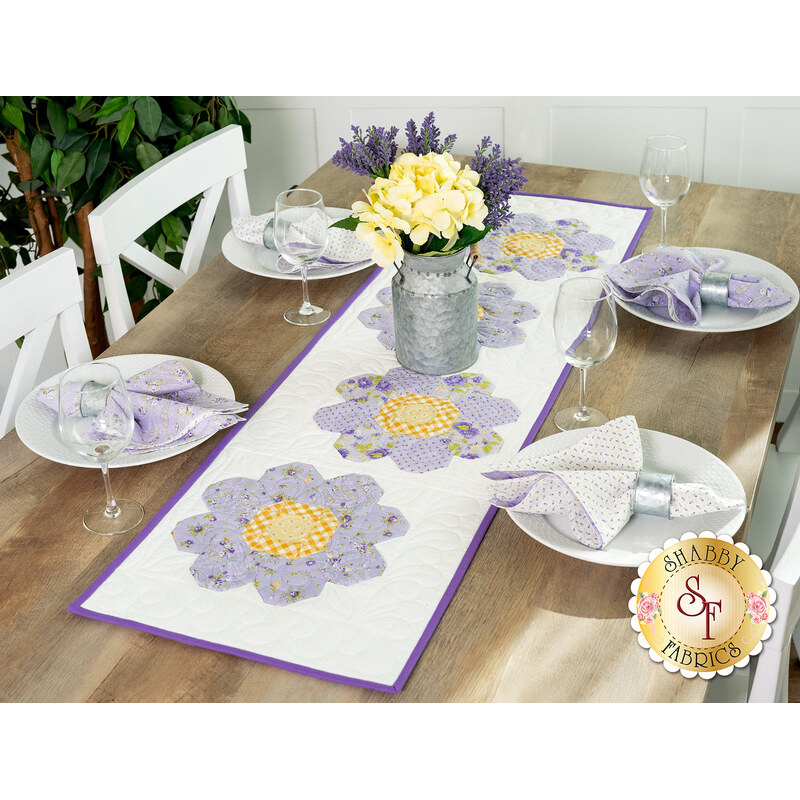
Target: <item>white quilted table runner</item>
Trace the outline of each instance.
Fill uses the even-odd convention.
[[[496,510],[489,502],[490,488],[482,473],[507,460],[534,437],[570,370],[552,340],[552,317],[557,289],[564,277],[629,258],[652,210],[536,194],[512,197],[513,222],[484,239],[479,267],[480,357],[471,368],[450,376],[422,376],[400,367],[394,355],[390,284],[393,270],[377,270],[250,411],[245,422],[233,427],[173,498],[70,608],[74,613],[331,680],[394,693],[401,690],[452,597]]]

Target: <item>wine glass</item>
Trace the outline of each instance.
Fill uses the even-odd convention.
[[[320,192],[308,189],[297,188],[284,191],[278,195],[275,203],[273,232],[275,245],[282,257],[295,266],[300,267],[302,284],[303,301],[300,307],[287,310],[284,314],[284,319],[293,324],[306,326],[319,324],[329,319],[331,311],[309,303],[307,272],[308,265],[317,260],[323,253],[327,244],[329,222]]]
[[[89,531],[104,535],[121,534],[134,528],[143,520],[144,510],[138,502],[126,499],[116,499],[111,491],[108,464],[128,446],[134,430],[134,417],[130,399],[120,372],[115,366],[102,362],[94,362],[69,369],[62,374],[59,381],[59,402],[58,421],[61,438],[70,449],[83,459],[100,465],[106,492],[106,501],[92,506],[83,515],[83,525]]]
[[[661,209],[661,227],[659,248],[667,245],[666,235],[667,209],[677,204],[687,192],[690,186],[690,171],[687,142],[682,138],[671,135],[655,135],[647,138],[640,170],[640,183],[642,190],[649,202]]]
[[[614,349],[617,335],[617,320],[614,296],[605,278],[583,275],[565,280],[559,288],[554,313],[554,332],[557,345],[564,353],[568,363],[580,369],[580,393],[578,406],[564,409],[557,413],[554,420],[558,428],[564,431],[598,426],[608,421],[608,417],[598,410],[586,406],[586,370],[604,361]]]

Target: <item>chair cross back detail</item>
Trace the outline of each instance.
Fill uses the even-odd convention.
[[[4,310],[0,317],[0,347],[4,347],[25,336],[11,379],[7,393],[0,409],[0,437],[14,427],[14,419],[20,403],[34,387],[38,372],[54,327],[58,322],[68,366],[72,366],[93,361],[80,307],[83,299],[74,251],[63,247],[15,270],[0,281],[0,306]]]
[[[118,339],[134,325],[121,267],[120,256],[149,276],[176,290],[197,271],[219,202],[226,184],[232,217],[248,215],[250,211],[244,173],[246,162],[243,134],[240,126],[230,125],[203,138],[166,157],[129,181],[89,214],[89,223],[96,260],[101,267],[113,336]],[[178,270],[134,241],[149,228],[184,203],[202,193],[202,199],[197,210]]]

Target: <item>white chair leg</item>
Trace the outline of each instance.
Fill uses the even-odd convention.
[[[780,697],[787,694],[788,688],[781,689],[781,677],[788,685],[788,655],[784,649],[776,649],[765,645],[761,652],[755,657],[756,661],[754,677],[748,700],[752,703],[768,703],[781,702]]]
[[[776,441],[777,450],[781,452],[800,453],[800,394],[795,401],[792,408],[778,434]]]

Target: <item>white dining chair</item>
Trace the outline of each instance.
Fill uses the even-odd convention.
[[[761,555],[772,578],[772,587],[776,593],[776,619],[771,623],[772,633],[769,639],[763,641],[763,649],[755,658],[748,703],[787,702],[790,659],[797,658],[800,653],[800,452],[800,401],[789,414],[776,439],[776,445],[770,446],[750,529],[757,538],[752,544],[751,550]],[[770,532],[776,530],[778,535],[771,537]],[[792,639],[797,652],[792,653]]]
[[[27,394],[34,388],[38,372],[52,333],[58,322],[67,363],[72,366],[92,361],[92,356],[81,313],[82,293],[74,251],[65,246],[24,266],[18,267],[0,281],[0,347],[4,347],[24,337],[6,395],[0,407],[0,437],[13,428],[18,407]]]
[[[173,289],[179,288],[199,267],[203,252],[222,193],[226,186],[232,217],[249,215],[250,211],[244,173],[246,162],[242,127],[230,125],[203,138],[166,157],[129,181],[89,214],[89,223],[96,260],[101,267],[113,339],[119,338],[135,325],[128,298],[120,261],[120,256],[146,274]],[[178,270],[136,242],[145,231],[184,203],[202,194]]]

